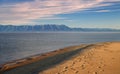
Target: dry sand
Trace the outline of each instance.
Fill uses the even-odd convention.
[[[108,43],[103,43],[95,44],[91,46],[90,47],[85,49],[85,50],[77,54],[71,58],[67,60],[66,60],[59,64],[53,67],[48,69],[38,73],[41,74],[120,74],[120,42],[106,42]]]

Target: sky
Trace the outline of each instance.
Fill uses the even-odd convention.
[[[5,25],[31,25],[48,24],[64,24],[71,27],[75,27],[92,28],[111,28],[120,29],[120,0],[0,0],[0,24]]]

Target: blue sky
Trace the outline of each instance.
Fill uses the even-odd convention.
[[[32,24],[30,25],[39,24],[64,24],[73,27],[82,27],[104,28],[113,28],[120,29],[120,0],[0,0],[0,24],[6,25],[8,24],[19,25]]]

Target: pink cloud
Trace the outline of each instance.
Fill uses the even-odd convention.
[[[22,3],[18,3],[13,5],[7,5],[6,8],[4,8],[1,6],[0,5],[0,10],[3,10],[1,11],[0,12],[0,19],[4,19],[2,20],[0,20],[1,23],[7,23],[14,24],[19,23],[17,24],[26,23],[33,23],[32,20],[39,19],[43,19],[41,18],[45,19],[46,17],[46,19],[50,17],[51,19],[51,17],[55,18],[59,18],[60,17],[55,17],[55,15],[62,14],[75,13],[73,12],[82,11],[88,9],[94,8],[95,7],[108,6],[112,5],[110,3],[108,4],[102,4],[102,2],[107,2],[120,1],[118,0],[86,0],[88,1],[82,0],[41,0],[43,1],[39,0],[35,0],[35,1],[26,2]],[[102,10],[98,12],[104,12],[108,10]],[[8,9],[11,12],[7,12]],[[5,13],[2,13],[3,12]]]

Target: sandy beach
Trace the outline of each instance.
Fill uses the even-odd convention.
[[[73,46],[61,49],[40,55],[33,56],[25,59],[17,60],[13,62],[5,64],[0,68],[0,73],[5,74],[120,74],[120,42],[103,42],[105,43],[100,43],[84,45]]]

